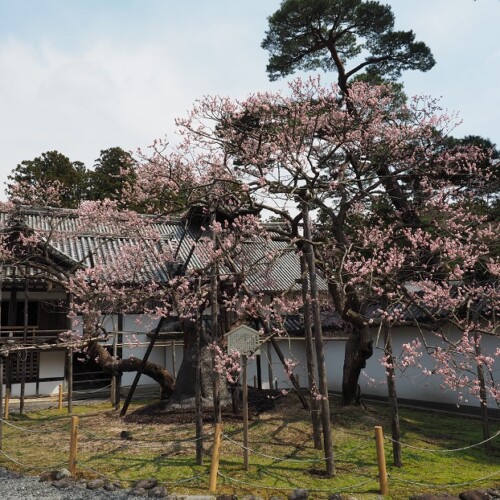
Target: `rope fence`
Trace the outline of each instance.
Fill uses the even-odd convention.
[[[245,477],[234,477],[234,447],[257,457],[277,463],[304,464],[304,469],[308,465],[325,462],[328,458],[310,456],[311,449],[305,451],[309,456],[294,456],[304,450],[299,446],[282,456],[262,451],[253,446],[246,446],[227,433],[222,433],[222,424],[216,424],[213,431],[206,432],[200,437],[171,438],[162,432],[157,440],[151,433],[132,434],[128,437],[98,434],[87,429],[79,423],[79,417],[74,416],[64,418],[64,428],[47,426],[47,420],[29,421],[30,425],[42,422],[44,427],[39,429],[30,428],[18,422],[14,423],[4,418],[0,418],[0,427],[6,425],[10,432],[2,432],[0,440],[0,459],[10,462],[26,471],[45,471],[67,466],[74,478],[79,470],[102,477],[102,469],[95,465],[104,455],[87,456],[89,448],[85,443],[99,442],[103,445],[107,443],[120,444],[119,448],[105,450],[108,461],[118,449],[120,454],[116,459],[130,461],[138,460],[136,452],[129,457],[121,455],[128,449],[150,449],[153,455],[145,460],[152,463],[156,463],[156,467],[168,467],[178,464],[179,460],[168,455],[183,452],[182,460],[186,455],[187,448],[201,440],[205,441],[207,447],[212,449],[209,491],[216,492],[218,477],[227,484],[232,483],[259,490],[288,491],[297,487],[296,479],[281,472],[286,469],[272,469],[273,464],[266,465],[261,461],[256,460],[252,465],[259,473],[246,473]],[[357,452],[373,447],[372,463],[364,454],[363,459],[367,464],[359,467],[355,475],[363,480],[347,486],[333,484],[328,488],[307,488],[311,491],[322,492],[339,492],[362,493],[369,483],[379,482],[381,494],[388,494],[388,482],[430,488],[456,488],[481,483],[492,478],[500,477],[500,469],[494,471],[481,477],[454,483],[428,483],[403,477],[404,469],[399,469],[397,474],[386,473],[384,443],[396,442],[402,446],[423,453],[439,453],[448,454],[462,452],[479,447],[500,437],[500,430],[489,438],[466,446],[444,449],[425,448],[405,442],[395,441],[391,438],[383,435],[381,426],[375,426],[375,436],[357,433],[359,444],[345,449],[335,449],[335,460],[340,463],[345,456],[348,462],[351,457],[359,458]],[[60,454],[69,448],[69,459],[53,465],[44,465],[29,464],[3,449],[3,445],[8,441],[15,445],[23,433],[49,436],[56,432],[69,434],[66,444],[58,438],[57,447]],[[172,481],[162,481],[161,484],[172,486],[192,483],[198,480],[205,488],[209,471],[205,470],[197,474]],[[260,484],[252,479],[267,476],[269,471],[276,475],[277,485]],[[224,470],[220,470],[220,455],[232,456],[230,461],[222,461]],[[86,459],[78,458],[78,446],[85,450]],[[133,482],[134,479],[124,477],[108,479],[115,479],[124,482]],[[173,450],[164,450],[171,445],[175,445]],[[268,439],[265,444],[268,448],[271,444]],[[242,472],[236,465],[236,474]],[[164,451],[154,456],[160,448]],[[227,448],[226,444],[231,445],[233,449]]]
[[[49,432],[57,432],[61,430],[59,429],[55,429],[51,431],[49,430],[37,430],[29,429],[14,424],[10,421],[0,418],[0,423],[8,426],[15,429],[30,433],[37,434],[46,434]]]
[[[228,480],[228,481],[240,484],[257,489],[262,489],[276,491],[290,491],[291,487],[265,486],[254,483],[233,478],[220,472],[217,474],[224,479]],[[358,483],[342,488],[335,487],[335,492],[341,493],[342,492],[352,492],[357,491],[361,488],[374,481],[378,481],[378,477],[373,477]],[[310,488],[307,490],[314,492],[333,492],[331,487],[327,489],[317,488]],[[295,488],[299,485],[294,485]]]
[[[389,437],[386,437],[387,440],[401,445],[401,446],[424,452],[435,453],[450,453],[464,451],[477,447],[490,442],[500,435],[500,431],[499,431],[489,438],[482,441],[465,447],[450,449],[434,449],[419,447],[398,441],[393,439]]]
[[[111,388],[112,384],[109,384],[105,386],[104,387],[96,389],[80,390],[74,390],[73,388],[72,392],[75,394],[93,394],[101,392],[105,392],[103,391],[108,390]],[[64,393],[67,394],[67,392]]]
[[[454,487],[462,487],[480,483],[489,479],[496,476],[500,476],[500,469],[490,474],[470,481],[457,483],[438,484],[434,483],[427,483],[403,479],[396,476],[389,475],[389,478],[394,481],[407,484],[411,484],[416,486],[433,488]]]
[[[6,458],[7,460],[20,466],[27,471],[36,470],[41,470],[56,469],[67,465],[67,462],[61,462],[57,464],[53,465],[36,466],[32,465],[28,465],[23,463],[11,456],[6,453],[2,450],[0,450],[0,454]]]

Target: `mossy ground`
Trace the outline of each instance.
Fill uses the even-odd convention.
[[[363,407],[342,407],[334,397],[331,404],[336,472],[335,478],[325,478],[322,452],[313,448],[308,412],[302,409],[297,399],[291,394],[276,401],[275,408],[256,415],[251,419],[249,429],[250,464],[248,472],[243,468],[242,425],[240,418],[227,418],[223,423],[224,440],[222,444],[218,493],[255,493],[267,498],[274,494],[285,496],[290,490],[300,487],[310,489],[312,498],[327,498],[332,493],[351,494],[361,499],[376,498],[379,486],[373,426],[382,425],[387,437],[391,433],[387,407],[373,404]],[[142,478],[154,476],[176,493],[201,493],[207,491],[212,443],[213,424],[209,422],[204,423],[204,433],[209,436],[204,442],[205,457],[201,467],[195,460],[195,429],[191,418],[163,419],[123,419],[105,403],[74,407],[74,414],[79,415],[78,456],[78,475],[84,477],[104,476],[127,483]],[[387,439],[385,448],[389,478],[389,498],[406,498],[413,493],[425,491],[456,493],[478,487],[490,487],[500,483],[500,435],[488,451],[482,446],[469,447],[482,441],[481,423],[477,418],[418,410],[401,409],[402,442],[409,446],[403,447],[403,468],[392,467],[392,443]],[[3,424],[3,452],[0,456],[0,466],[33,474],[68,465],[70,430],[70,417],[65,410],[49,409],[11,416],[9,422],[15,426]],[[144,413],[144,407],[153,401],[140,401],[131,405],[130,412]],[[491,423],[492,435],[500,430],[499,421]],[[462,449],[454,452],[445,452],[452,449]],[[124,430],[128,439],[121,437]]]

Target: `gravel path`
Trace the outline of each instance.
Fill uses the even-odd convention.
[[[134,498],[125,490],[110,492],[103,490],[89,490],[82,486],[76,485],[60,490],[45,482],[40,482],[38,477],[23,476],[10,472],[3,468],[0,468],[0,498],[3,500],[38,500],[42,499],[47,500],[97,500],[112,499],[117,500]]]

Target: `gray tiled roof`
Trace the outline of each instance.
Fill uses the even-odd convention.
[[[141,245],[140,241],[129,234],[124,234],[118,225],[96,225],[91,228],[82,225],[74,211],[65,209],[36,209],[27,207],[21,209],[18,219],[28,231],[34,231],[42,235],[46,235],[50,252],[71,269],[78,266],[92,267],[96,261],[109,262],[115,258],[119,250],[127,245]],[[247,284],[255,291],[276,292],[287,290],[300,291],[300,285],[296,283],[300,276],[299,262],[294,248],[283,241],[271,241],[264,239],[241,244],[241,250],[234,259],[235,264]],[[187,227],[184,220],[169,220],[144,216],[144,220],[154,228],[160,238],[156,244],[163,249],[170,248],[176,252],[180,264],[185,264],[189,257],[188,269],[203,268],[208,261],[206,246],[201,242],[195,245],[200,233],[200,228],[194,225]],[[153,279],[165,282],[170,278],[171,271],[166,264],[152,259],[144,267],[144,279]],[[4,265],[3,280],[13,280],[11,267]],[[5,227],[8,222],[6,214],[0,212],[0,227]],[[326,290],[326,284],[320,279],[319,287]],[[32,268],[29,275],[34,278],[37,272]],[[271,259],[269,255],[278,253],[278,257]],[[229,269],[221,271],[231,274]],[[191,252],[194,244],[196,249]]]

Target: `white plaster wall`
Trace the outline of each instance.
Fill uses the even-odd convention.
[[[464,394],[464,399],[460,401],[458,393],[442,387],[442,380],[437,376],[426,377],[422,373],[422,368],[407,368],[405,372],[397,374],[397,389],[399,398],[454,404],[479,405],[477,399]],[[123,318],[124,341],[123,350],[123,357],[134,356],[140,358],[144,356],[150,340],[146,334],[157,326],[158,320],[141,315],[128,315]],[[382,340],[378,339],[374,354],[367,362],[367,366],[360,377],[361,394],[386,397],[385,370],[379,361],[382,356]],[[345,340],[325,339],[325,353],[329,390],[341,391],[342,374],[345,346]],[[304,339],[277,339],[285,357],[297,363],[293,373],[299,376],[300,385],[305,388],[308,384]],[[267,345],[260,349],[263,388],[269,388],[269,362],[271,362],[274,378],[278,383],[278,388],[290,389],[291,384],[275,351],[271,347],[271,360],[269,360]],[[40,377],[64,377],[64,352],[41,352]],[[171,341],[155,346],[149,359],[173,371],[173,363],[171,349]],[[399,353],[403,343],[411,342],[418,336],[418,332],[411,328],[398,328],[393,333],[393,349],[395,354]],[[493,337],[484,337],[482,344],[483,352],[493,355],[500,346],[500,339]],[[253,385],[257,372],[256,359],[248,359],[248,384]],[[56,393],[59,382],[40,383],[40,394]],[[177,372],[182,362],[183,354],[182,342],[176,342],[175,347],[176,356],[175,367]],[[108,331],[116,330],[118,325],[116,316],[106,320],[105,326]],[[432,358],[424,354],[420,360],[421,365],[431,370],[433,366]],[[122,382],[123,386],[132,385],[135,373],[128,373],[123,375]],[[36,384],[26,384],[26,395],[33,395],[36,391]],[[139,385],[153,385],[154,383],[148,376],[142,376]],[[500,366],[496,366],[494,376],[500,378]],[[20,385],[16,384],[13,388],[13,393],[18,394]],[[491,401],[489,406],[497,406]],[[376,340],[377,333],[373,332]]]
[[[146,334],[155,328],[159,320],[143,315],[128,315],[123,317],[123,338],[122,357],[125,358],[132,356],[143,359],[151,338]],[[165,360],[165,347],[158,346],[153,349],[148,360],[164,366]],[[133,383],[136,373],[132,372],[123,374],[122,381],[122,386],[129,386]],[[156,383],[146,375],[142,375],[139,381],[139,385],[149,385]]]
[[[40,382],[39,385],[39,394],[44,395],[51,394],[57,394],[59,389],[59,385],[63,383],[64,379],[65,353],[64,351],[48,351],[40,353],[40,366],[39,373],[40,379],[47,378],[59,378],[59,380]]]
[[[37,395],[36,394],[36,383],[26,383],[25,386],[25,396]],[[21,384],[12,384],[11,392],[11,396],[19,397],[20,395]],[[4,387],[4,395],[5,393],[5,385]]]
[[[402,398],[451,404],[478,406],[480,401],[474,396],[470,395],[465,388],[461,394],[444,386],[442,378],[438,375],[424,376],[423,371],[424,367],[431,371],[436,366],[432,358],[425,353],[418,361],[423,367],[409,367],[402,373],[398,371],[396,379],[396,386],[398,397]],[[379,339],[373,355],[367,362],[367,366],[360,379],[361,392],[368,395],[387,396],[387,388],[385,380],[385,368],[380,364],[380,359],[383,355],[383,340]],[[401,352],[402,345],[419,338],[419,332],[413,328],[398,328],[393,331],[393,351],[395,355]],[[500,347],[500,338],[485,336],[482,340],[482,352],[494,356],[496,349]],[[428,336],[430,342],[434,345],[443,345],[439,338],[435,336]],[[452,339],[459,339],[459,332],[448,331],[447,335]],[[497,380],[500,375],[500,368],[497,364],[494,374]],[[497,407],[494,402],[490,401],[488,406]]]
[[[64,378],[64,374],[65,352],[61,350],[62,351],[46,351],[40,353],[40,361],[39,378],[52,378],[59,377]],[[58,381],[57,385],[60,383]]]
[[[285,358],[297,363],[293,370],[294,375],[297,376],[301,387],[308,387],[308,382],[307,363],[305,349],[305,341],[301,339],[276,338],[278,344]],[[326,360],[328,381],[330,390],[340,390],[345,342],[342,340],[329,340],[325,341],[325,356]],[[274,389],[276,381],[279,389],[290,389],[292,385],[277,354],[271,346],[271,362],[273,373],[273,387]],[[263,388],[269,388],[269,358],[267,344],[261,348],[261,368]],[[257,373],[257,365],[255,359],[250,359],[248,363],[248,384],[253,385],[254,381],[254,377]]]

